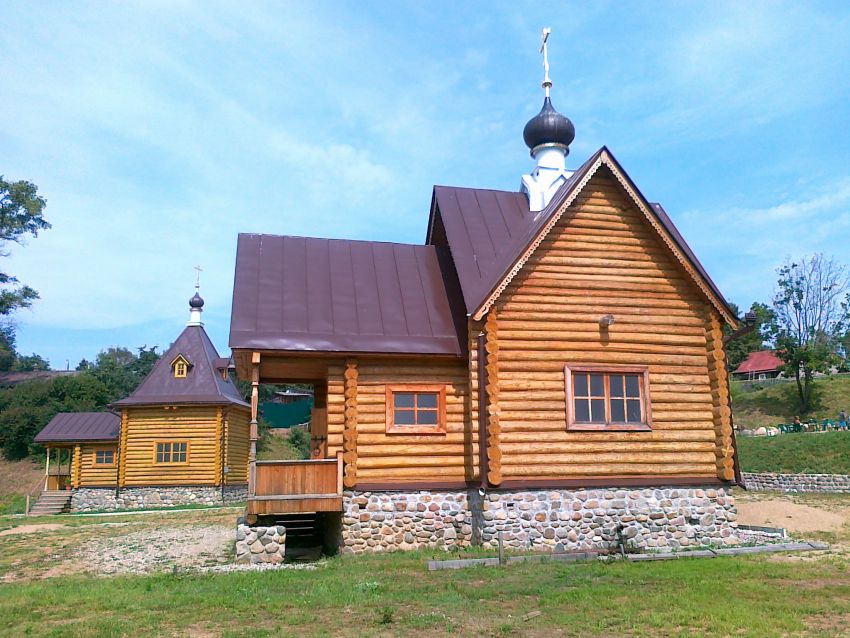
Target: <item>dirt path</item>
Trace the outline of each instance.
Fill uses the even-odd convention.
[[[45,531],[52,531],[64,527],[64,524],[34,524],[30,525],[23,525],[0,531],[0,536],[6,536],[24,534]]]
[[[850,524],[850,509],[840,508],[832,510],[796,502],[789,497],[767,497],[757,500],[741,499],[737,501],[739,523],[763,526],[782,527],[793,533],[822,532],[840,532],[845,525]]]

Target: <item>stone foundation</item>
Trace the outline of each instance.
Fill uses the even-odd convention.
[[[480,543],[486,547],[497,547],[500,532],[506,547],[519,550],[563,551],[586,550],[616,550],[621,530],[628,547],[633,550],[669,549],[738,544],[735,502],[729,491],[722,488],[664,488],[618,489],[491,491],[483,495],[478,491],[344,492],[341,551],[348,553],[414,549],[426,547],[453,549]]]
[[[234,504],[244,501],[247,496],[247,485],[231,485],[223,488],[199,486],[185,487],[133,487],[120,489],[116,497],[116,488],[78,488],[71,491],[71,512],[94,512],[169,507],[191,505],[221,505]]]
[[[246,524],[245,520],[240,518],[237,524],[235,552],[236,552],[236,563],[248,563],[252,564],[265,563],[279,564],[284,561],[285,554],[286,532],[285,527],[278,525],[252,527]]]
[[[830,474],[790,474],[768,473],[742,473],[742,477],[747,489],[756,491],[810,492],[850,493],[850,475]]]

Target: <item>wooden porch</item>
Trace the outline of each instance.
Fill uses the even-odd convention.
[[[335,458],[314,460],[283,460],[255,461],[252,469],[253,479],[251,483],[252,490],[247,499],[247,512],[248,516],[317,512],[342,512],[343,470],[342,454],[340,452]]]

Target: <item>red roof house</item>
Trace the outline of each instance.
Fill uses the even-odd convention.
[[[737,379],[755,379],[774,378],[778,376],[785,364],[782,359],[776,356],[774,352],[770,350],[763,350],[750,353],[747,358],[733,373]]]

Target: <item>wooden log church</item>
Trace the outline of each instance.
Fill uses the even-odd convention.
[[[114,403],[110,412],[57,414],[34,439],[47,448],[44,491],[35,506],[34,513],[53,513],[64,510],[79,511],[96,511],[196,504],[209,505],[243,501],[247,492],[250,407],[241,397],[230,374],[230,359],[220,357],[205,331],[201,318],[204,302],[197,292],[190,301],[190,319],[186,327],[132,394]]]
[[[511,547],[549,549],[612,548],[620,541],[643,547],[680,547],[735,543],[735,507],[728,489],[735,481],[736,463],[723,339],[724,325],[736,326],[735,315],[662,206],[647,199],[605,146],[573,170],[565,164],[575,132],[572,122],[553,108],[547,69],[543,109],[525,125],[524,138],[535,164],[517,192],[440,186],[434,187],[425,242],[417,245],[242,233],[238,239],[230,344],[239,375],[253,381],[248,516],[236,548],[241,560],[269,560],[251,532],[254,525],[322,512],[334,544],[349,552],[494,543],[499,536]],[[300,462],[256,461],[257,385],[286,382],[312,383],[316,391],[311,424],[312,460]]]

